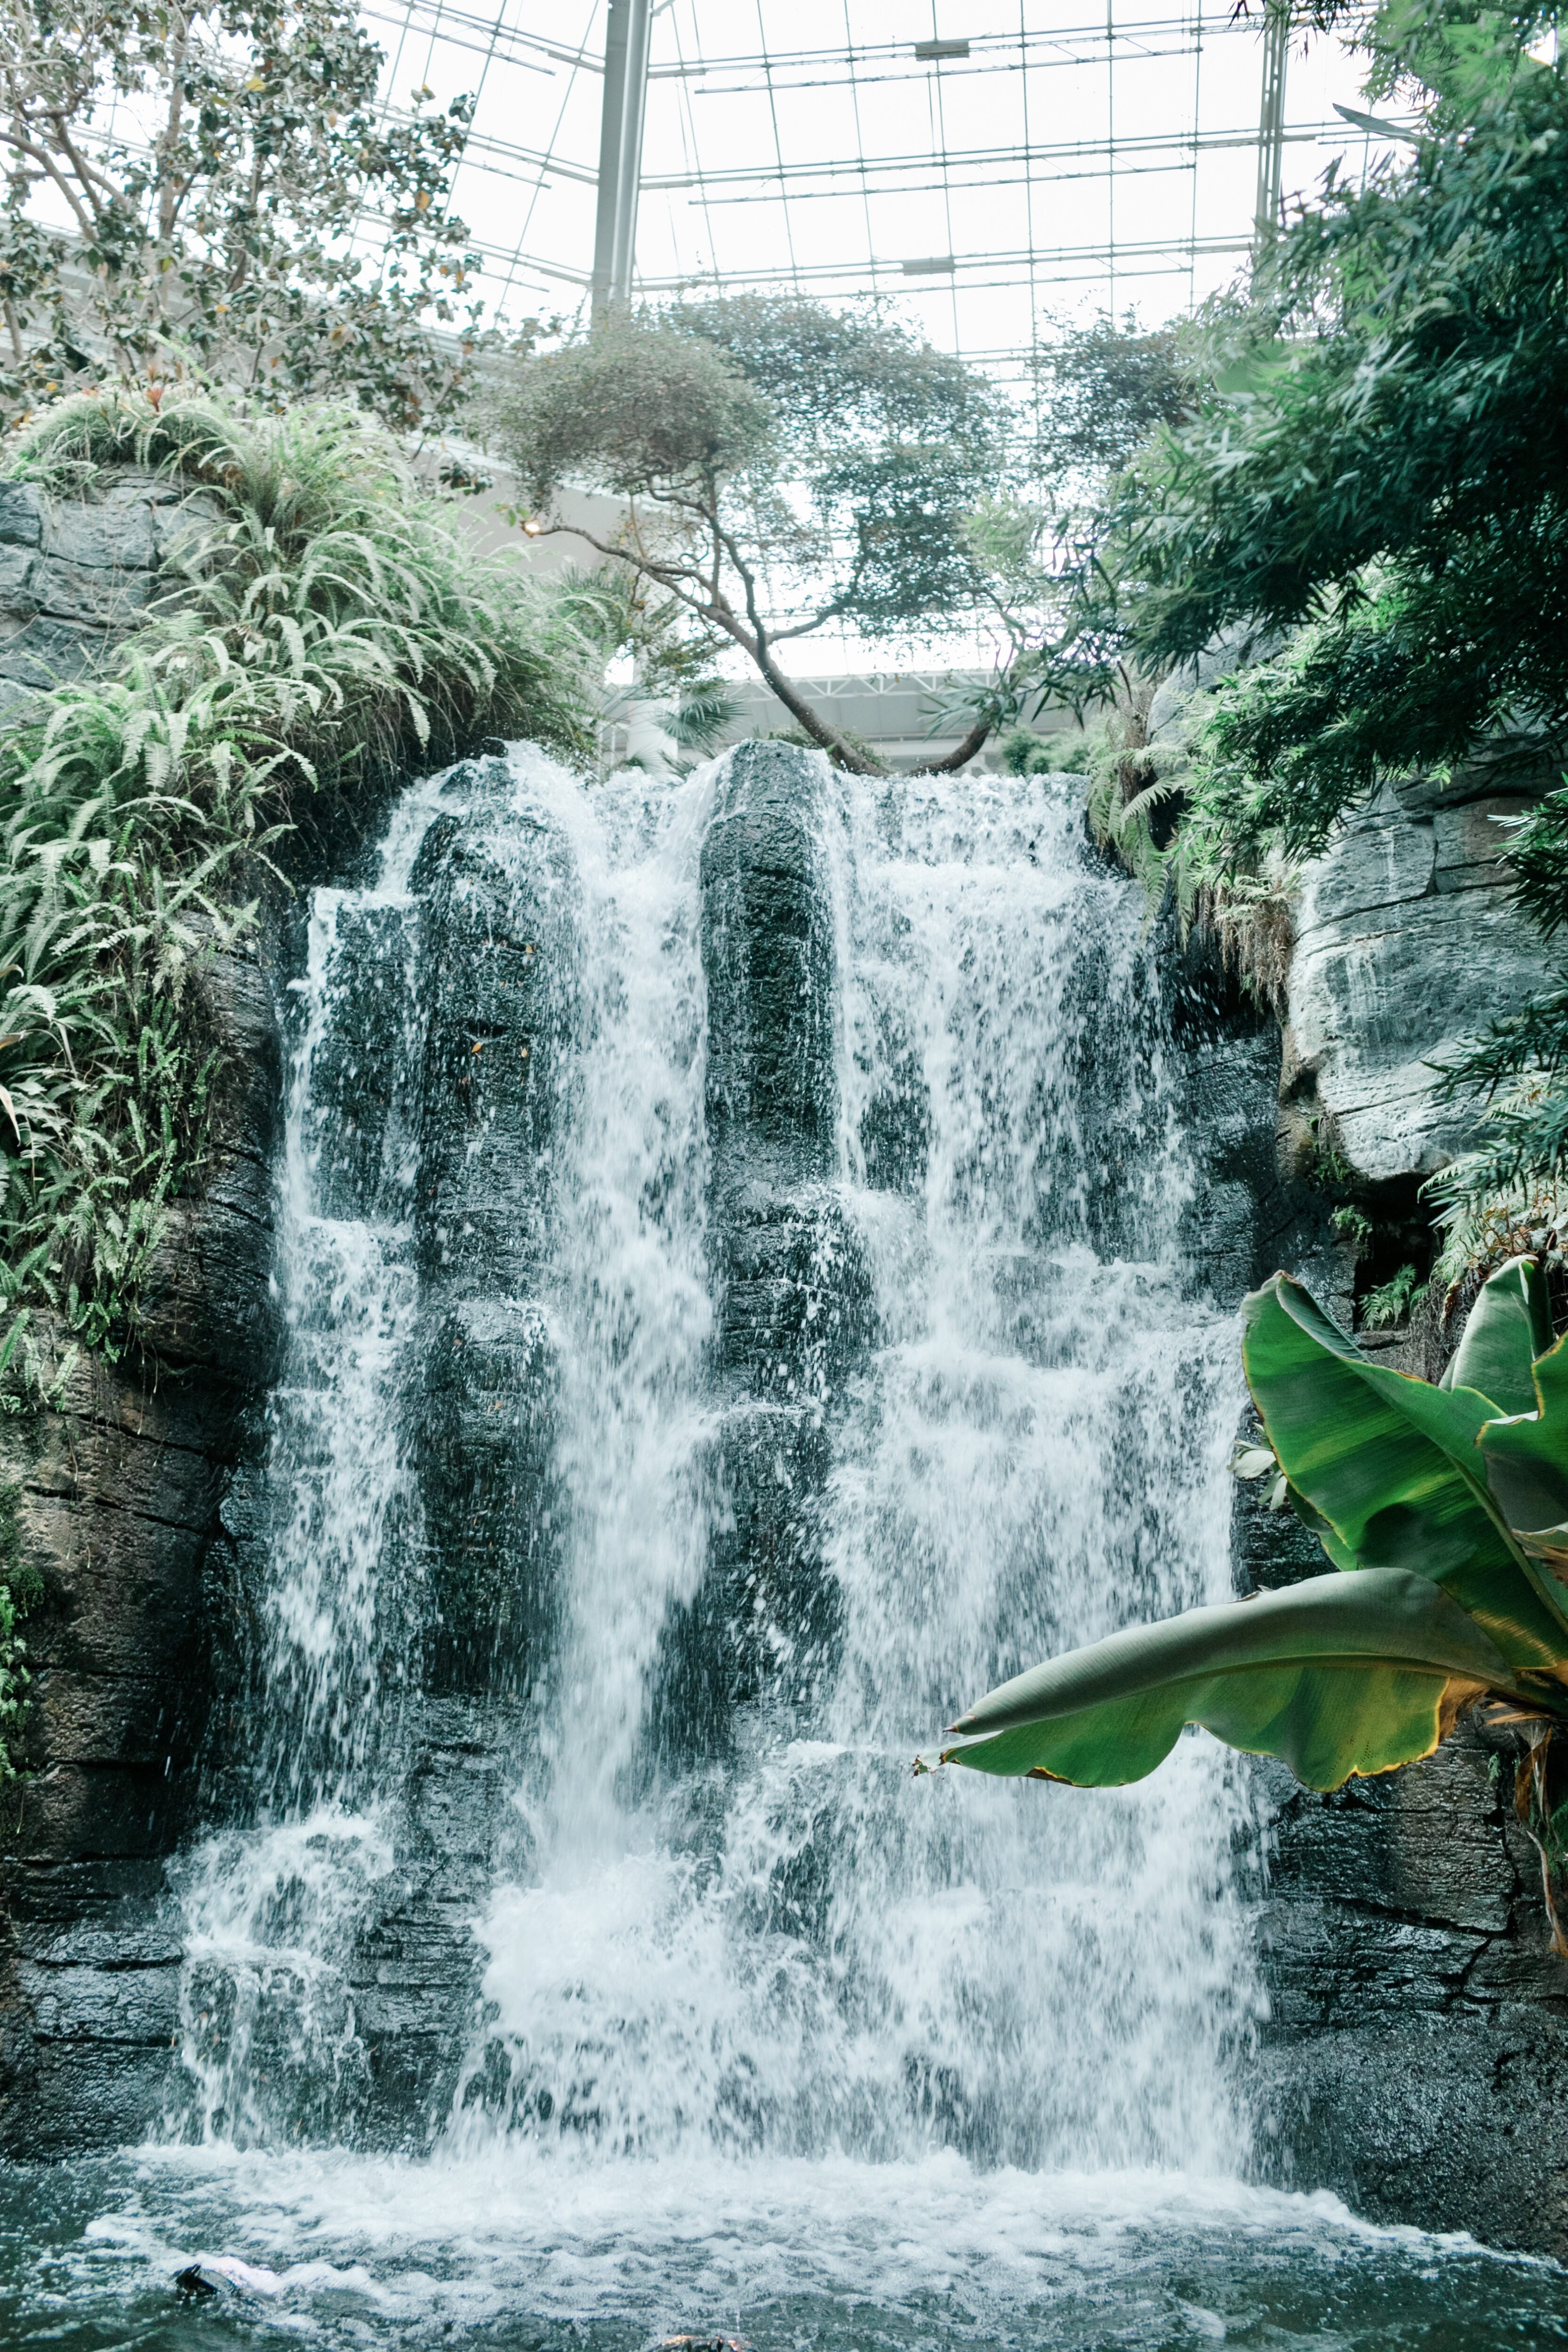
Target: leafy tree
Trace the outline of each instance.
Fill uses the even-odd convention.
[[[1136,792],[1146,780],[1142,760],[1152,683],[1131,656],[1101,562],[1110,487],[1158,427],[1177,425],[1193,409],[1198,390],[1198,353],[1173,326],[1145,331],[1131,311],[1120,321],[1105,314],[1087,326],[1064,328],[1036,354],[1032,373],[1033,430],[1017,478],[981,503],[965,528],[984,585],[988,619],[1006,648],[992,681],[954,698],[953,708],[1004,727],[1056,700],[1081,714],[1093,704],[1110,705],[1107,725],[1117,740],[1123,792]]]
[[[1461,0],[1385,0],[1365,34],[1373,102],[1394,95],[1418,118],[1413,132],[1395,126],[1403,157],[1362,187],[1331,179],[1279,243],[1255,309],[1215,312],[1192,414],[1160,428],[1115,485],[1106,533],[1048,656],[1091,677],[1118,662],[1158,674],[1230,637],[1238,648],[1271,634],[1276,653],[1221,689],[1182,785],[1191,805],[1175,854],[1185,874],[1224,889],[1323,846],[1342,814],[1389,775],[1445,769],[1479,754],[1539,783],[1568,755],[1568,74],[1529,58],[1523,44],[1551,19],[1529,8],[1506,16]],[[1496,1094],[1497,1116],[1479,1157],[1444,1182],[1444,1213],[1498,1245],[1555,1218],[1552,1192],[1568,1159],[1568,987],[1499,1027],[1453,1075],[1456,1087]],[[1512,845],[1523,908],[1551,937],[1568,917],[1568,794],[1551,793]],[[1500,1185],[1521,1192],[1513,1213],[1495,1213]]]
[[[1310,635],[1228,708],[1220,747],[1276,789],[1252,810],[1256,824],[1285,827],[1295,846],[1321,842],[1339,812],[1384,773],[1460,758],[1502,729],[1523,737],[1532,760],[1568,726],[1568,562],[1562,515],[1568,487],[1568,81],[1556,68],[1525,69],[1502,22],[1457,5],[1421,14],[1403,0],[1373,29],[1374,63],[1386,79],[1401,70],[1388,42],[1401,31],[1426,65],[1462,33],[1473,37],[1458,88],[1483,94],[1468,120],[1437,93],[1410,163],[1357,189],[1331,180],[1279,246],[1268,305],[1235,331],[1199,415],[1160,436],[1121,484],[1112,543],[1128,646],[1156,667],[1194,657],[1229,627],[1310,628]]]
[[[494,407],[492,431],[517,467],[539,527],[574,530],[678,605],[703,647],[740,646],[809,739],[854,771],[877,772],[878,761],[819,715],[780,664],[781,647],[837,623],[886,642],[971,624],[984,584],[964,520],[1000,481],[1005,452],[1002,410],[985,381],[874,310],[840,313],[797,297],[736,296],[616,317],[552,353],[524,358]],[[625,525],[614,539],[563,520],[558,495],[569,484],[607,491],[626,500]],[[993,721],[978,719],[944,767],[961,766],[983,746]]]
[[[1130,310],[1121,321],[1105,313],[1086,326],[1067,326],[1039,348],[1032,365],[1036,422],[1032,463],[1037,480],[1054,488],[1068,484],[1094,499],[1162,425],[1178,425],[1192,407],[1198,390],[1195,355],[1174,325],[1145,331]]]
[[[1280,1274],[1245,1302],[1243,1364],[1267,1440],[1237,1459],[1241,1475],[1272,1475],[1277,1504],[1289,1503],[1320,1539],[1332,1570],[1284,1589],[1128,1630],[1016,1676],[967,1710],[932,1761],[1093,1787],[1142,1779],[1168,1755],[1186,1723],[1201,1724],[1232,1747],[1283,1759],[1309,1787],[1332,1789],[1352,1775],[1388,1771],[1432,1752],[1463,1711],[1491,1696],[1507,1702],[1508,1719],[1535,1727],[1521,1793],[1544,1790],[1543,1748],[1568,1717],[1568,1339],[1553,1342],[1543,1280],[1532,1258],[1502,1268],[1481,1291],[1449,1371],[1436,1387],[1369,1361],[1291,1279]]]
[[[449,415],[463,394],[479,314],[468,284],[478,258],[444,202],[472,109],[460,96],[441,114],[425,111],[429,90],[416,91],[411,120],[382,121],[374,104],[383,59],[344,0],[194,0],[154,9],[143,0],[10,0],[0,13],[0,145],[6,164],[0,211],[0,404],[12,422],[54,394],[104,381],[195,375],[280,402],[310,393],[349,394],[405,429]],[[385,224],[385,246],[369,257],[354,245],[367,211]],[[426,331],[433,322],[447,332],[439,351]]]

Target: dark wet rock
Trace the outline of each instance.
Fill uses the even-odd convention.
[[[335,907],[327,954],[332,987],[333,1018],[326,1034],[313,1043],[313,1080],[318,1107],[306,1123],[305,1146],[312,1162],[316,1200],[323,1214],[347,1219],[401,1213],[408,1202],[416,1173],[411,1140],[402,1117],[407,1107],[397,1100],[398,1075],[405,1055],[405,1030],[409,1018],[409,975],[418,953],[421,908],[394,904],[369,904],[344,897]]]
[[[718,1162],[740,1153],[754,1175],[768,1168],[784,1181],[826,1180],[834,1171],[837,1101],[834,1054],[835,952],[833,911],[826,848],[826,765],[821,757],[779,742],[740,745],[730,756],[701,856],[703,951],[710,1024],[707,1098],[709,1139]]]
[[[1552,1953],[1534,1855],[1511,1815],[1514,1750],[1466,1732],[1425,1762],[1323,1797],[1299,1788],[1282,1766],[1256,1767],[1264,1832],[1257,1917],[1268,2013],[1247,2070],[1266,2177],[1299,2189],[1329,2188],[1373,2220],[1470,2231],[1491,2243],[1559,2253],[1568,2251],[1568,1964]],[[1288,1118],[1277,1141],[1279,1033],[1213,1008],[1184,1034],[1184,1112],[1205,1167],[1190,1217],[1197,1267],[1226,1301],[1281,1266],[1300,1274],[1344,1326],[1352,1319],[1351,1265],[1330,1223],[1332,1198],[1299,1174]],[[1270,1512],[1264,1480],[1234,1488],[1233,1558],[1238,1591],[1275,1587],[1327,1570],[1321,1546],[1289,1508]],[[1367,1342],[1386,1361],[1398,1355],[1370,1334]]]
[[[726,760],[700,859],[702,953],[709,1003],[707,1125],[710,1153],[710,1223],[719,1302],[716,1367],[727,1399],[711,1465],[717,1507],[706,1572],[695,1594],[671,1611],[661,1643],[649,1709],[650,1748],[668,1768],[728,1751],[746,1706],[793,1698],[821,1684],[838,1638],[840,1601],[823,1558],[817,1497],[828,1464],[826,1432],[839,1386],[867,1336],[870,1290],[858,1232],[830,1177],[837,1164],[836,933],[826,814],[828,773],[822,757],[780,742],[742,744]]]
[[[452,780],[465,813],[437,815],[422,844],[412,883],[422,897],[422,1067],[416,1149],[415,1223],[426,1328],[417,1457],[426,1527],[427,1666],[435,1688],[500,1694],[526,1687],[554,1622],[556,1548],[563,1520],[552,1475],[557,1366],[544,1291],[552,1223],[552,1143],[558,1119],[557,1090],[577,1021],[574,877],[567,846],[545,818],[516,806],[516,781],[504,761],[474,762]]]
[[[192,2264],[175,2274],[174,2291],[182,2301],[197,2304],[216,2300],[226,2291],[227,2282],[196,2264]]]
[[[208,1183],[173,1216],[148,1279],[143,1345],[117,1363],[84,1352],[47,1316],[29,1328],[38,1384],[0,1424],[0,1476],[12,1495],[19,1557],[42,1580],[42,1598],[25,1625],[33,1686],[20,1758],[29,1775],[13,1792],[3,1879],[6,1941],[0,1960],[0,2147],[37,2152],[139,2136],[163,2096],[176,2033],[178,1958],[160,1865],[190,1819],[213,1680],[202,1593],[226,1480],[240,1452],[245,1410],[277,1364],[269,1164],[278,1110],[279,1050],[268,982],[254,960],[224,953],[197,969],[200,1016],[222,1055]]]
[[[556,1625],[558,1540],[565,1518],[554,1466],[555,1403],[560,1376],[549,1326],[540,1308],[527,1300],[473,1300],[458,1303],[438,1320],[426,1343],[418,1444],[426,1552],[426,1675],[433,1690],[517,1691],[526,1687]]]
[[[1568,2250],[1568,1965],[1552,1950],[1535,1855],[1512,1816],[1512,1744],[1470,1731],[1405,1772],[1320,1798],[1269,1772],[1278,1811],[1262,1924],[1271,2011],[1258,2085],[1268,2120],[1268,2165],[1276,2177],[1300,2187],[1329,2186],[1372,2219],[1468,2231],[1490,2243],[1563,2255]]]
[[[452,1290],[532,1291],[543,1272],[549,1236],[549,1147],[563,1057],[575,1028],[574,889],[569,853],[544,818],[512,812],[513,782],[504,761],[472,766],[472,814],[438,816],[425,837],[412,885],[426,898],[424,970],[428,974],[416,1208],[422,1266],[428,1279]]]

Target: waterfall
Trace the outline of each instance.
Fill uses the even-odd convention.
[[[402,2142],[595,2174],[625,2160],[709,2156],[899,2164],[942,2148],[980,2168],[1237,2169],[1247,2151],[1236,2072],[1256,2001],[1230,1849],[1246,1808],[1231,1763],[1196,1737],[1141,1788],[1096,1792],[910,1771],[912,1756],[966,1700],[1048,1651],[1229,1590],[1226,1454],[1240,1396],[1232,1323],[1187,1277],[1182,1238],[1193,1187],[1150,941],[1136,893],[1088,850],[1072,784],[1050,778],[852,780],[785,746],[755,746],[675,782],[633,774],[586,786],[526,749],[413,788],[401,803],[370,887],[316,892],[294,1004],[279,1268],[290,1348],[237,1538],[254,1619],[225,1821],[184,1860],[186,2137]]]

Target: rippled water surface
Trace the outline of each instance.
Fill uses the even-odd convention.
[[[1568,2276],[1552,2264],[1489,2253],[1464,2239],[1370,2230],[1334,2201],[1153,2173],[977,2175],[952,2154],[918,2165],[840,2162],[578,2166],[515,2159],[416,2165],[351,2158],[203,2155],[153,2150],[92,2164],[0,2172],[0,2343],[70,2347],[213,2346],[287,2338],[334,2347],[464,2344],[526,2352],[640,2352],[676,2334],[742,2338],[760,2352],[917,2352],[989,2344],[1081,2352],[1231,2345],[1282,2352],[1470,2352],[1568,2342]],[[263,2274],[195,2308],[181,2303],[174,2280],[185,2264],[226,2257]]]

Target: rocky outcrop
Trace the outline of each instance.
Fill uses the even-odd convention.
[[[1258,1766],[1258,1926],[1269,2011],[1250,2070],[1263,2170],[1281,2184],[1332,2189],[1373,2220],[1472,2231],[1490,2244],[1568,2252],[1568,1964],[1552,1950],[1535,1855],[1512,1813],[1517,1736],[1468,1731],[1421,1765],[1323,1797],[1299,1788],[1280,1767]],[[1331,1145],[1372,1200],[1404,1195],[1465,1139],[1453,1111],[1433,1099],[1427,1063],[1542,982],[1540,955],[1510,909],[1501,816],[1523,805],[1488,794],[1457,802],[1415,793],[1384,796],[1352,824],[1304,880],[1286,1035],[1224,1006],[1211,979],[1187,972],[1176,991],[1189,1125],[1205,1165],[1192,1213],[1194,1258],[1221,1299],[1283,1267],[1300,1276],[1345,1328],[1355,1317],[1353,1255],[1334,1233],[1318,1150]],[[1237,1487],[1232,1538],[1242,1593],[1324,1570],[1322,1549],[1289,1511],[1268,1513],[1258,1486]],[[1445,1352],[1434,1329],[1364,1334],[1363,1343],[1402,1369],[1436,1375]]]
[[[1330,2185],[1369,2219],[1470,2231],[1489,2244],[1568,2254],[1568,1964],[1552,1949],[1537,1857],[1512,1814],[1515,1742],[1470,1730],[1406,1771],[1319,1799],[1270,1773],[1274,1848],[1260,1919],[1272,2011],[1259,2083],[1272,2136],[1271,2168],[1292,2186]]]
[[[272,1161],[280,1096],[279,1045],[268,962],[277,936],[264,926],[259,949],[196,952],[186,1011],[193,1033],[214,1050],[218,1076],[201,1188],[169,1203],[161,1241],[143,1281],[133,1348],[120,1356],[84,1352],[58,1317],[34,1316],[12,1371],[0,1425],[0,1488],[12,1560],[43,1592],[23,1628],[32,1681],[19,1759],[26,1776],[0,1792],[0,2148],[72,2147],[136,2135],[154,2110],[175,2032],[179,1948],[168,1917],[162,1865],[191,1815],[212,1684],[203,1589],[226,1478],[244,1450],[246,1416],[274,1373],[278,1354],[277,1306],[271,1291]],[[210,534],[218,517],[210,498],[146,470],[127,467],[71,499],[16,480],[0,484],[0,713],[26,707],[32,692],[97,668]]]
[[[1542,984],[1542,943],[1513,907],[1507,856],[1510,825],[1531,805],[1526,797],[1489,791],[1487,776],[1472,772],[1448,785],[1386,786],[1372,806],[1352,817],[1300,879],[1289,979],[1280,1089],[1285,1135],[1294,1150],[1331,1145],[1356,1174],[1376,1184],[1429,1174],[1465,1147],[1472,1132],[1473,1107],[1442,1100],[1436,1068]]]
[[[426,836],[411,881],[423,901],[422,1055],[414,1204],[422,1297],[429,1322],[418,1452],[426,1566],[428,1687],[478,1694],[526,1689],[552,1630],[558,1600],[555,1548],[563,1516],[549,1506],[558,1367],[543,1301],[552,1222],[550,1144],[563,1061],[577,1025],[574,882],[565,845],[544,820],[518,811],[512,772],[498,761],[471,766],[468,814],[438,815]]]
[[[225,951],[197,969],[192,1017],[207,1029],[223,1059],[205,1190],[176,1206],[149,1274],[140,1347],[118,1361],[78,1349],[57,1319],[37,1318],[28,1332],[35,1377],[0,1421],[0,1467],[20,1560],[42,1580],[42,1598],[25,1623],[32,1700],[20,1759],[27,1776],[0,1793],[6,1816],[0,1898],[0,2149],[71,2147],[140,2135],[156,2106],[177,2028],[178,1938],[172,1933],[161,1868],[191,1814],[211,1685],[201,1591],[226,1475],[241,1451],[244,1417],[277,1362],[275,1307],[270,1290],[271,1159],[279,1096],[279,1056],[271,989],[258,960]]]
[[[727,1395],[719,1427],[716,1476],[727,1501],[702,1583],[691,1601],[671,1613],[651,1715],[663,1755],[721,1752],[732,1737],[737,1706],[763,1696],[797,1696],[815,1685],[837,1628],[834,1585],[822,1566],[815,1497],[828,1467],[825,1407],[855,1335],[863,1287],[854,1238],[831,1180],[837,1162],[834,1007],[837,981],[833,905],[826,856],[826,761],[790,745],[759,741],[731,752],[700,857],[702,952],[708,991],[710,1050],[705,1115],[710,1152],[710,1208],[720,1320],[716,1367]]]
[[[76,678],[100,666],[115,643],[142,616],[159,592],[166,593],[182,557],[193,556],[217,522],[217,509],[207,495],[141,468],[118,468],[85,498],[56,498],[29,482],[0,481],[0,709],[26,698],[26,690]]]

